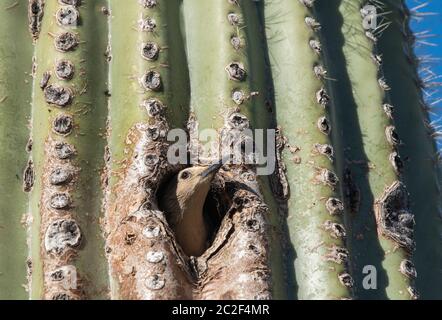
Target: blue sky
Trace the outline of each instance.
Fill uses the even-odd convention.
[[[430,42],[436,46],[422,45],[417,44],[416,49],[415,49],[418,55],[430,55],[441,60],[441,61],[436,61],[431,64],[431,68],[434,73],[438,75],[442,75],[442,4],[442,0],[407,0],[409,8],[413,8],[423,3],[430,3],[425,7],[419,9],[418,12],[432,12],[437,14],[425,16],[423,19],[413,19],[412,26],[413,30],[417,33],[428,30],[437,36],[426,39],[421,39]],[[442,101],[436,105],[432,117],[433,120],[437,120],[442,118]],[[442,88],[440,88],[428,101],[434,101],[442,98]],[[440,148],[442,149],[442,141],[439,141]],[[442,82],[442,78],[440,79],[436,79],[437,82]],[[442,125],[442,120],[437,123]]]

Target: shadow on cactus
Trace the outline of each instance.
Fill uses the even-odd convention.
[[[430,120],[429,107],[423,96],[425,79],[421,79],[409,23],[414,12],[397,0],[265,0],[261,1],[239,0],[116,0],[60,1],[21,0],[0,6],[0,146],[0,243],[0,299],[95,299],[168,300],[275,299],[442,299],[442,243],[440,155],[436,145],[437,129]]]

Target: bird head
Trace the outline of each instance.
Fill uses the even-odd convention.
[[[196,166],[187,168],[180,171],[176,177],[176,193],[177,199],[182,207],[187,207],[191,203],[195,201],[204,203],[204,201],[210,189],[211,182],[212,182],[215,175],[222,166],[222,162],[221,162],[207,166]]]
[[[165,188],[160,199],[161,208],[166,212],[168,221],[175,233],[177,241],[182,247],[183,251],[188,255],[199,256],[205,251],[207,238],[207,228],[205,224],[203,213],[203,208],[213,179],[218,171],[222,166],[224,162],[220,161],[209,166],[195,166],[184,169],[174,176]]]

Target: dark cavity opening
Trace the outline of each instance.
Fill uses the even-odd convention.
[[[218,173],[212,182],[211,187],[205,200],[203,208],[203,216],[207,226],[208,234],[206,241],[207,241],[207,249],[211,246],[218,232],[222,222],[229,209],[233,203],[233,196],[235,189],[231,183],[227,182],[223,183]],[[157,191],[155,196],[160,210],[164,212],[169,226],[172,226],[174,222],[171,218],[170,214],[161,206],[163,202],[162,197],[170,186],[169,183],[176,177],[177,171],[173,174],[170,174],[164,177]]]

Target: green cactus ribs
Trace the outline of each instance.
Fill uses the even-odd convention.
[[[280,134],[279,143],[281,180],[290,188],[290,195],[284,197],[288,207],[287,226],[293,248],[296,253],[295,261],[289,261],[288,274],[296,272],[298,292],[290,291],[292,297],[296,295],[301,299],[318,299],[347,298],[351,296],[351,290],[354,284],[352,277],[348,272],[349,253],[346,247],[347,231],[343,224],[344,203],[340,188],[341,180],[336,173],[334,148],[331,136],[335,128],[330,116],[332,101],[327,89],[327,67],[324,63],[322,36],[324,28],[316,16],[312,2],[295,1],[289,5],[277,0],[269,0],[264,3],[264,13],[276,101],[276,117]]]
[[[100,174],[104,166],[105,135],[107,111],[106,83],[107,63],[104,55],[107,43],[106,38],[96,38],[97,34],[107,34],[107,17],[100,9],[106,5],[106,0],[81,3],[81,1],[45,1],[43,15],[43,1],[34,1],[30,3],[29,19],[32,27],[30,31],[36,41],[34,59],[35,74],[33,92],[31,134],[33,145],[31,156],[34,165],[35,183],[30,196],[30,207],[33,223],[30,229],[30,257],[32,264],[30,283],[30,297],[36,299],[101,299],[106,297],[108,284],[106,262],[103,251],[104,243],[101,235],[100,220],[103,214],[101,209],[102,195]]]
[[[236,144],[245,143],[250,129],[267,129],[272,127],[273,115],[266,106],[268,95],[266,84],[267,70],[265,66],[264,38],[255,32],[261,28],[257,4],[247,1],[220,1],[215,4],[204,1],[184,1],[184,19],[191,85],[191,103],[192,113],[188,123],[191,155],[198,154],[208,158],[217,157],[215,150],[198,138],[209,130],[216,130],[215,144],[223,148],[229,143],[224,139],[232,133],[237,139]],[[198,259],[198,265],[209,265],[208,270],[201,275],[199,280],[204,285],[199,287],[202,299],[271,297],[277,299],[286,298],[282,261],[280,232],[281,228],[277,205],[271,194],[268,176],[259,176],[254,165],[243,164],[234,166],[223,166],[213,184],[212,194],[216,203],[226,211],[212,244],[203,256]],[[208,281],[218,272],[226,267],[222,265],[224,260],[232,260],[229,270],[216,280]],[[247,247],[242,245],[250,240],[252,230],[256,231],[255,245]],[[256,229],[240,222],[243,219],[250,219],[249,223],[256,224]],[[233,257],[239,249],[243,258],[233,262]],[[256,254],[262,252],[253,261],[249,261],[252,248]],[[228,202],[221,196],[220,189],[228,193]],[[233,226],[234,233],[226,240],[227,235]],[[211,257],[211,252],[220,251],[218,256]],[[244,278],[244,283],[239,283],[238,278]],[[256,274],[253,281],[249,274]],[[228,186],[232,186],[232,191],[227,191]],[[249,204],[243,207],[242,202]]]
[[[416,10],[397,0],[77,0],[4,0],[0,5],[0,233],[0,299],[70,300],[95,299],[165,300],[270,299],[433,299],[442,297],[442,232],[441,157],[435,138],[439,135],[437,126],[429,120],[432,107],[425,96],[434,79],[426,67],[429,57],[417,57],[414,48],[421,34],[413,34],[408,25]]]
[[[173,245],[166,218],[158,209],[156,193],[161,183],[180,168],[167,162],[167,152],[169,144],[166,138],[169,128],[183,128],[188,115],[189,101],[189,83],[184,43],[181,36],[179,15],[181,2],[177,0],[164,2],[154,1],[138,1],[124,2],[112,0],[110,4],[110,41],[111,69],[109,74],[111,95],[109,103],[110,109],[108,124],[108,182],[105,202],[106,218],[106,245],[108,256],[110,275],[111,299],[179,299],[188,298],[191,290],[187,273],[174,262],[184,260]]]

